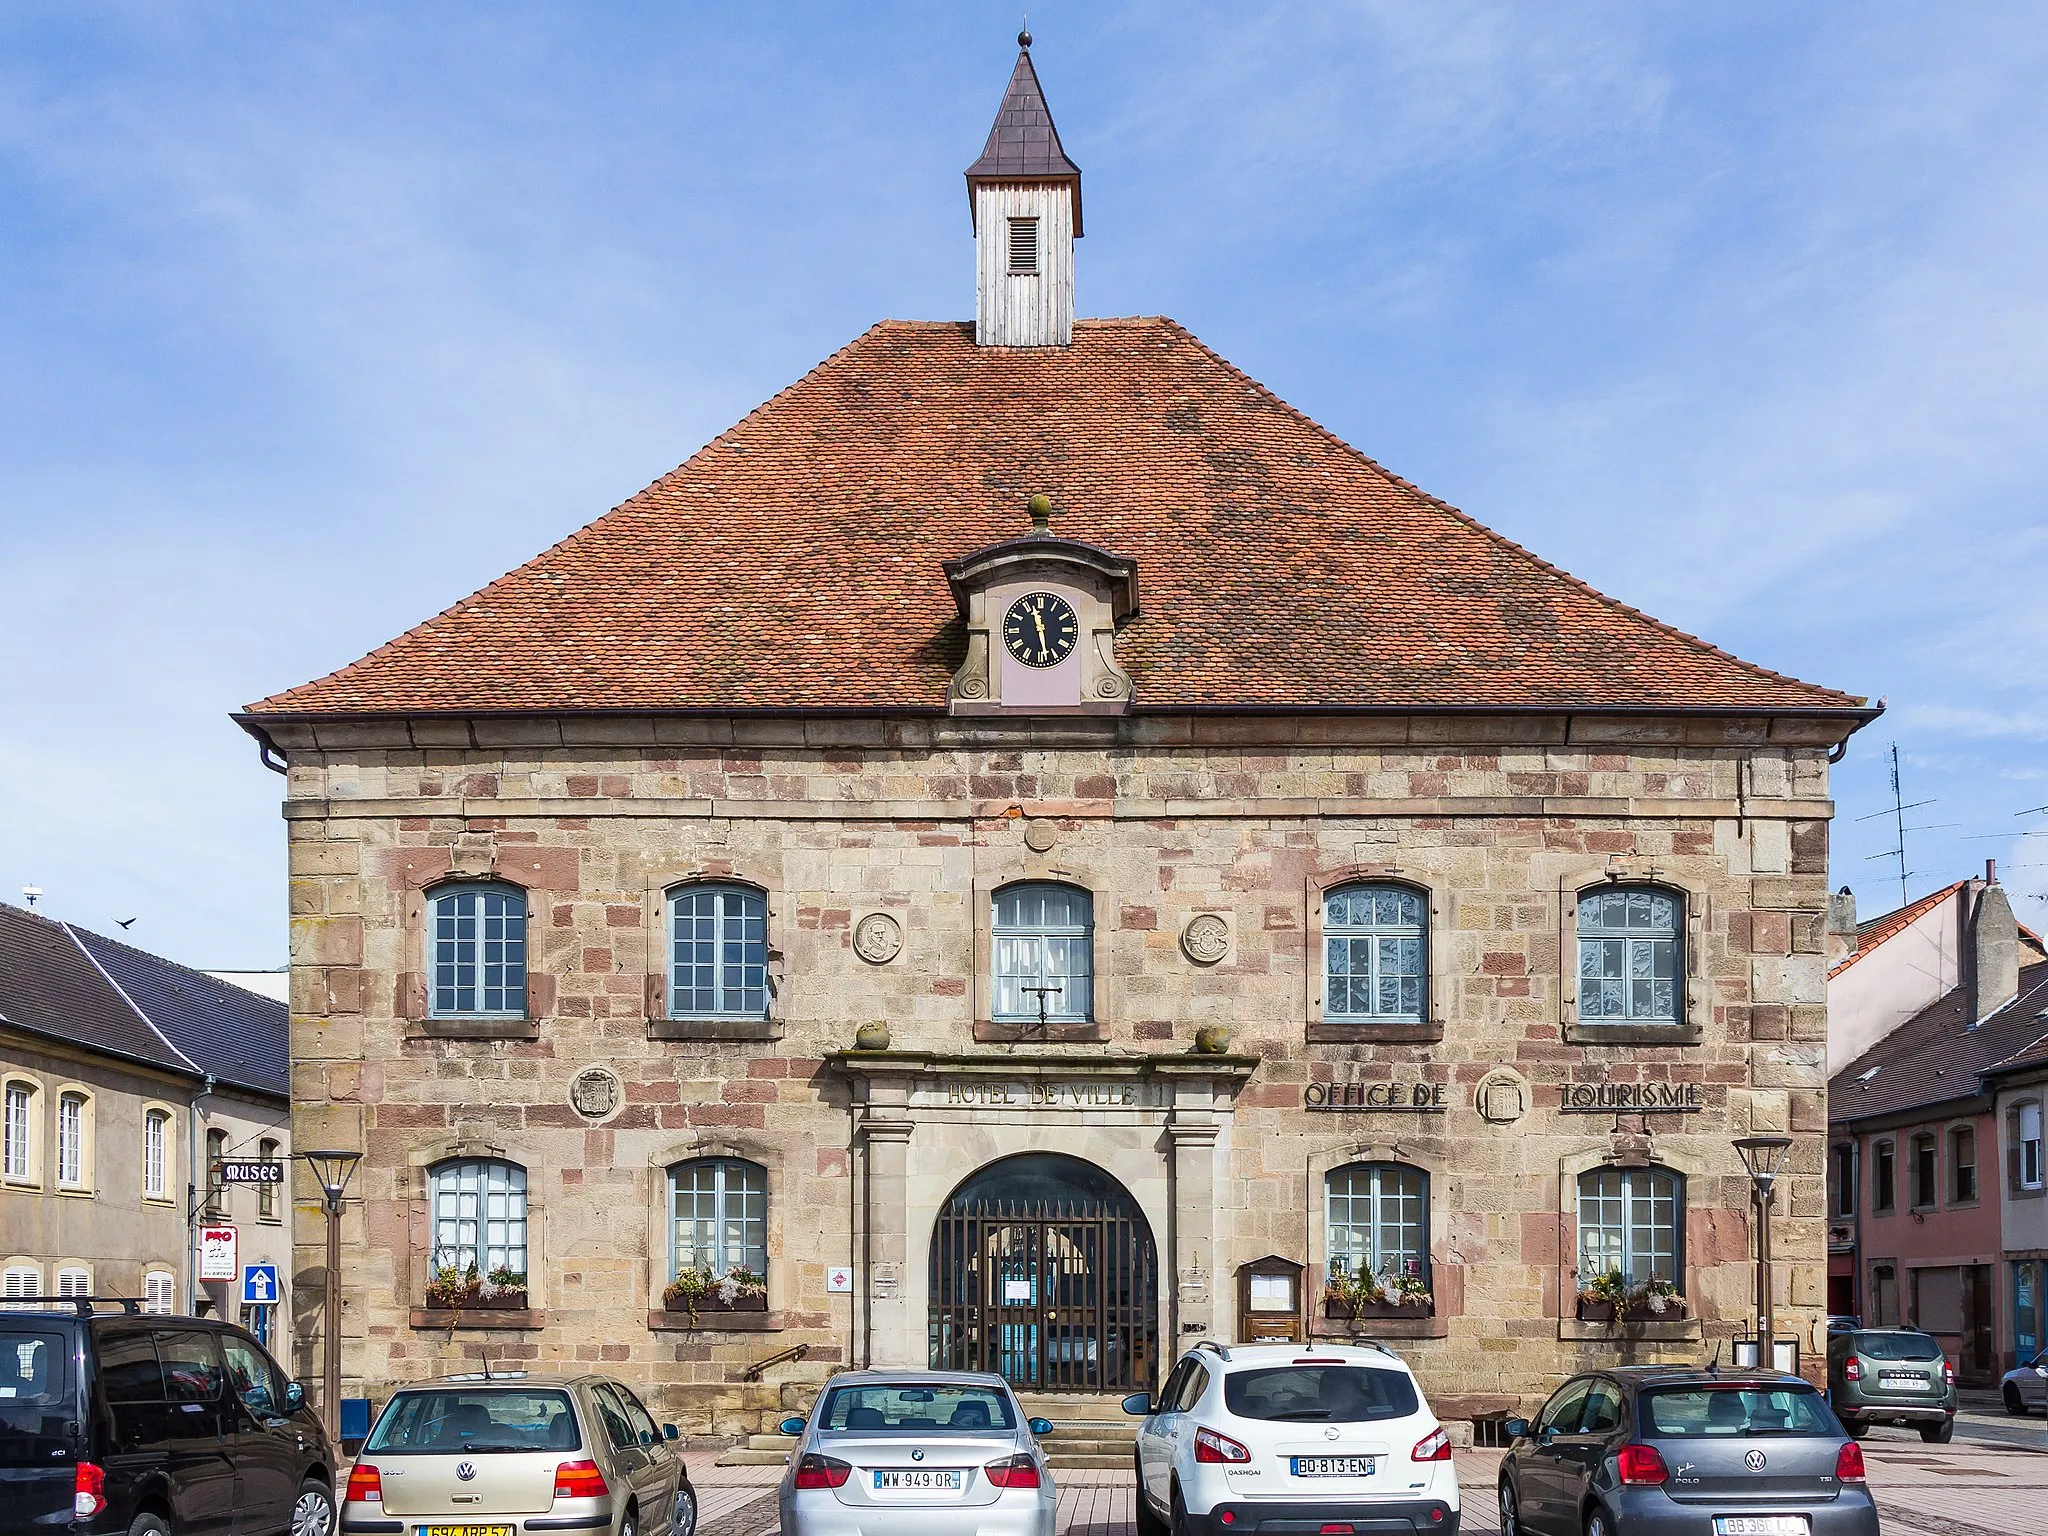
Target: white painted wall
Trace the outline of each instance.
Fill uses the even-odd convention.
[[[1074,310],[1072,188],[1067,185],[982,184],[975,188],[977,300],[976,342],[984,346],[1042,346],[1070,344]],[[1039,274],[1032,276],[1016,276],[1008,272],[1008,223],[1017,216],[1038,218]]]
[[[1828,1072],[1834,1074],[1863,1054],[1900,1025],[1964,982],[1959,904],[1969,888],[1965,885],[1926,911],[1905,928],[1828,980]]]

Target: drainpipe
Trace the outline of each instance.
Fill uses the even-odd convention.
[[[210,1073],[205,1076],[201,1089],[188,1104],[188,1135],[187,1139],[188,1197],[186,1272],[187,1315],[197,1316],[200,1283],[198,1276],[198,1236],[200,1213],[199,1163],[201,1140],[199,1123],[202,1101],[210,1099],[217,1078]]]

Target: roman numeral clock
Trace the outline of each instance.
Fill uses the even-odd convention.
[[[948,710],[955,715],[1038,714],[1117,714],[1127,710],[1135,689],[1115,657],[1116,632],[1137,614],[1136,563],[1093,546],[1051,534],[1050,508],[1034,497],[1033,532],[946,563],[945,569],[966,634],[965,656],[952,678]]]

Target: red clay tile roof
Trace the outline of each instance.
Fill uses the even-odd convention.
[[[256,718],[495,711],[941,711],[964,641],[941,562],[1028,531],[1027,497],[1051,495],[1054,532],[1138,561],[1141,609],[1116,642],[1143,709],[1728,709],[1775,713],[1860,711],[1861,699],[1757,668],[1614,601],[1383,470],[1236,370],[1169,319],[1080,321],[1070,347],[977,349],[969,324],[885,322],[866,332],[650,487],[525,565],[341,671],[249,706]]]
[[[1827,972],[1830,979],[1840,974],[1886,941],[1909,926],[1921,916],[1959,890],[1966,882],[1958,881],[1945,888],[1931,893],[1897,910],[1858,924],[1857,933],[1857,948]]]

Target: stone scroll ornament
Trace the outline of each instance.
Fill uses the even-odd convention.
[[[609,1071],[600,1067],[590,1067],[579,1073],[572,1081],[569,1094],[571,1106],[577,1113],[591,1120],[601,1120],[618,1108],[622,1091],[619,1079]]]
[[[877,965],[886,964],[898,954],[902,947],[902,930],[896,919],[888,913],[867,914],[856,926],[853,937],[853,946],[857,955],[866,962]]]
[[[1182,946],[1189,959],[1204,966],[1216,964],[1228,953],[1230,940],[1229,927],[1225,918],[1213,913],[1202,913],[1189,919],[1182,932]]]

